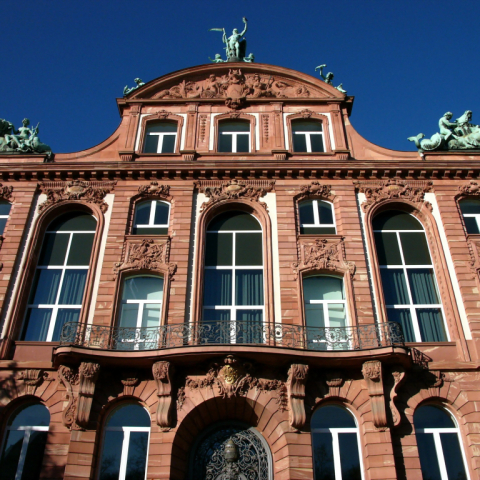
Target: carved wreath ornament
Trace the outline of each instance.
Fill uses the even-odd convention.
[[[138,190],[139,194],[143,195],[152,196],[164,197],[169,196],[170,186],[161,184],[157,184],[159,183],[155,181],[147,185],[141,185]]]

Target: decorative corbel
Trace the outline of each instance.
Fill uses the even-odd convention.
[[[67,391],[67,405],[63,408],[62,417],[62,421],[65,426],[70,429],[76,430],[80,429],[75,420],[76,414],[78,397],[76,396],[74,391],[79,383],[79,374],[73,369],[64,365],[60,365],[58,372],[59,381],[64,385]]]
[[[306,417],[304,401],[305,397],[305,387],[308,374],[309,366],[302,364],[292,364],[288,372],[287,388],[289,407],[289,422],[292,427],[298,430],[304,426],[306,421]]]
[[[342,386],[344,381],[342,373],[337,371],[332,371],[327,373],[327,377],[326,382],[329,390],[327,396],[332,397],[340,397],[340,390]]]
[[[380,361],[366,361],[362,367],[362,373],[367,384],[369,396],[370,395],[374,426],[381,429],[387,428],[387,421],[382,374],[382,365]]]
[[[138,385],[139,381],[138,375],[137,371],[133,370],[128,371],[124,372],[123,379],[122,377],[121,382],[123,385],[123,395],[133,395],[135,387]]]
[[[157,385],[157,391],[158,403],[156,415],[156,422],[161,428],[167,430],[173,426],[172,413],[172,408],[173,404],[171,379],[174,373],[174,367],[169,361],[160,361],[155,363],[154,362],[152,369],[154,378]]]
[[[392,375],[394,379],[394,385],[391,391],[390,396],[390,408],[392,416],[393,422],[393,426],[396,427],[401,424],[401,416],[399,411],[394,402],[395,399],[398,395],[397,390],[401,384],[404,380],[406,375],[405,370],[401,367],[396,367],[394,371],[392,371]]]
[[[82,362],[79,368],[79,387],[78,402],[76,414],[76,423],[82,427],[87,428],[88,423],[95,389],[95,385],[97,380],[100,369],[100,365],[92,362]]]
[[[23,380],[24,384],[24,395],[35,395],[36,388],[43,382],[44,378],[44,374],[43,370],[39,369],[26,369],[20,373],[18,379]]]

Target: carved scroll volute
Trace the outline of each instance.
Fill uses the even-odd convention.
[[[391,391],[390,396],[390,408],[393,422],[393,426],[396,427],[401,424],[401,416],[399,411],[394,402],[395,399],[398,395],[397,390],[405,378],[405,370],[401,367],[397,367],[392,373],[394,380],[394,385]]]
[[[96,383],[100,369],[100,365],[92,362],[82,362],[79,368],[79,387],[78,402],[76,414],[76,423],[83,428],[87,428]]]
[[[288,373],[287,388],[290,411],[289,416],[289,422],[292,427],[296,429],[301,429],[305,424],[306,420],[306,416],[304,403],[305,393],[305,387],[309,369],[308,365],[298,364],[292,364]]]
[[[77,407],[78,398],[76,394],[77,387],[79,383],[79,374],[73,369],[64,365],[60,365],[58,372],[59,381],[64,385],[67,391],[67,395],[66,396],[68,401],[67,405],[63,408],[62,417],[62,421],[65,426],[70,429],[78,430],[80,428],[76,423],[75,415]]]
[[[385,406],[384,389],[382,375],[382,365],[380,361],[366,361],[362,367],[362,374],[367,384],[369,396],[370,395],[374,426],[380,429],[385,429],[387,426],[386,407]]]
[[[160,361],[153,364],[152,371],[157,385],[158,407],[157,405],[156,420],[157,424],[163,429],[168,429],[173,426],[172,411],[173,402],[172,393],[172,387],[171,380],[174,373],[174,367],[170,362],[164,361]]]

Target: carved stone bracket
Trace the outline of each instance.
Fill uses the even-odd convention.
[[[398,395],[397,391],[401,384],[404,382],[406,374],[404,369],[401,367],[396,367],[396,369],[392,371],[392,375],[394,380],[394,385],[390,393],[390,408],[392,416],[393,422],[393,426],[396,427],[400,425],[401,421],[401,416],[399,411],[395,404],[395,400]]]
[[[0,183],[0,199],[10,201],[12,196],[13,188],[13,186],[4,186],[4,185]]]
[[[368,211],[373,205],[390,200],[407,200],[417,204],[423,203],[425,193],[431,190],[432,182],[428,181],[415,181],[409,182],[399,179],[389,179],[384,181],[377,181],[355,182],[358,191],[365,194],[366,199],[361,206],[364,211]]]
[[[168,262],[170,247],[170,239],[159,244],[155,239],[147,239],[143,238],[140,243],[135,243],[135,240],[127,241],[125,261],[114,264],[114,275],[125,270],[148,270],[166,273],[170,278],[176,273],[177,264]]]
[[[340,390],[344,382],[343,376],[341,372],[331,371],[327,373],[326,383],[328,387],[328,394],[325,396],[334,397],[340,397]]]
[[[367,385],[370,398],[374,424],[377,429],[387,429],[387,421],[382,374],[382,365],[380,361],[366,361],[362,367],[362,373]]]
[[[297,279],[300,271],[307,270],[323,270],[334,271],[344,273],[348,273],[353,278],[356,268],[354,262],[346,261],[345,254],[344,244],[343,240],[338,241],[338,239],[330,240],[324,239],[316,239],[313,244],[300,243],[300,262],[293,262],[292,266],[295,279]]]
[[[289,416],[289,422],[292,427],[298,430],[304,426],[306,421],[306,417],[304,401],[305,397],[305,387],[309,369],[308,365],[300,364],[292,364],[288,372],[287,388],[290,411]]]
[[[91,182],[76,180],[67,182],[45,182],[40,184],[41,191],[47,195],[47,200],[38,206],[39,212],[50,206],[68,200],[81,200],[89,203],[93,203],[98,205],[104,214],[108,210],[108,205],[104,200],[105,196],[113,189],[115,182]]]
[[[48,373],[40,369],[27,369],[19,373],[18,379],[23,380],[24,384],[24,395],[35,395],[36,388],[39,386],[45,381],[52,381],[53,379],[49,378]]]
[[[157,386],[157,391],[158,403],[156,415],[156,422],[162,429],[167,430],[173,426],[172,413],[173,398],[172,397],[172,377],[174,373],[174,367],[170,362],[164,361],[160,361],[153,364],[152,370],[153,372],[153,376]]]
[[[94,394],[96,381],[97,381],[100,369],[100,365],[92,362],[81,362],[79,369],[79,386],[78,399],[76,413],[76,423],[83,428],[87,428]]]
[[[168,185],[159,184],[155,181],[154,181],[147,185],[141,185],[138,189],[138,194],[146,196],[153,196],[157,197],[164,198],[168,197],[170,192],[170,186]]]
[[[60,365],[58,372],[59,381],[67,388],[67,405],[63,408],[62,417],[62,421],[65,426],[70,429],[77,430],[81,428],[77,425],[76,420],[77,400],[78,401],[77,395],[79,382],[79,374],[73,369],[64,365]]]
[[[309,184],[303,185],[300,188],[300,193],[295,197],[297,201],[299,201],[305,198],[312,197],[316,197],[331,198],[331,185],[323,184],[317,181],[314,181]]]
[[[133,370],[132,370],[124,372],[124,377],[120,380],[123,385],[123,395],[133,395],[135,387],[138,385],[139,381],[138,375],[137,371]]]
[[[203,211],[211,207],[222,200],[244,199],[257,202],[266,209],[266,204],[258,200],[274,189],[274,182],[270,182],[265,185],[257,185],[252,182],[247,182],[240,180],[233,179],[233,180],[221,183],[219,186],[206,186],[200,182],[196,182],[195,186],[210,200],[202,204],[200,211]]]

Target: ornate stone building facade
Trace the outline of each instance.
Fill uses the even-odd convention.
[[[0,373],[1,470],[6,478],[91,479],[363,479],[477,479],[480,471],[479,403],[480,399],[480,225],[479,150],[451,150],[391,151],[367,142],[348,121],[354,99],[320,79],[278,66],[234,62],[200,66],[178,71],[131,89],[117,102],[122,122],[106,141],[86,151],[59,155],[23,148],[4,132],[0,162],[0,242],[0,310],[2,326]],[[444,136],[434,146],[447,144]]]

